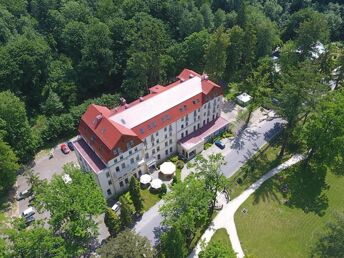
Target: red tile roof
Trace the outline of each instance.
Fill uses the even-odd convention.
[[[208,78],[188,69],[184,69],[177,77],[178,80],[166,86],[157,85],[150,88],[150,93],[131,103],[119,106],[111,110],[102,106],[91,104],[82,116],[79,128],[79,132],[92,147],[100,158],[106,163],[115,157],[113,151],[116,147],[120,147],[122,151],[126,151],[128,141],[133,140],[135,145],[141,142],[147,136],[168,125],[199,108],[206,102],[206,96],[218,95],[222,94],[221,87],[207,79]],[[201,78],[202,92],[162,113],[132,128],[127,128],[126,126],[114,121],[110,118],[132,107],[140,104],[140,103],[174,87],[195,76]],[[151,129],[147,129],[149,124],[155,122],[156,126],[152,127]],[[189,107],[181,113],[179,109],[185,106]],[[163,118],[165,115],[169,115],[169,119],[164,121]],[[197,99],[200,100],[196,103],[192,102]],[[141,128],[145,128],[143,133],[141,133]],[[157,109],[160,107],[152,107]]]

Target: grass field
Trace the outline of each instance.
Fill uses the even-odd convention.
[[[221,242],[221,244],[232,249],[232,248],[228,233],[227,233],[226,229],[222,228],[217,230],[216,230],[215,234],[212,237],[209,243],[217,241]]]
[[[315,174],[304,170],[298,165],[269,180],[239,208],[235,216],[235,219],[240,240],[245,253],[260,258],[283,258],[287,257],[298,258],[309,257],[311,249],[316,243],[319,236],[324,230],[327,222],[333,219],[333,214],[338,211],[344,211],[344,177],[340,177],[335,175],[330,172],[321,174]],[[246,207],[248,211],[245,215],[242,211]]]
[[[153,206],[159,201],[161,200],[161,199],[158,193],[152,193],[147,189],[141,189],[141,196],[143,200],[144,211],[146,211]]]

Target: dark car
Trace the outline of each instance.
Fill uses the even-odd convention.
[[[64,154],[68,154],[70,151],[70,149],[68,148],[66,144],[61,144],[61,150]]]
[[[70,150],[73,151],[74,151],[74,146],[72,142],[70,140],[67,144]]]
[[[215,145],[221,149],[224,149],[225,148],[225,144],[218,140],[219,141],[215,141]]]
[[[17,193],[16,197],[15,197],[17,201],[19,201],[26,198],[32,194],[32,193],[31,189],[27,189],[21,192]]]
[[[25,218],[25,223],[27,226],[33,222],[35,221],[35,219],[33,215],[30,216]]]

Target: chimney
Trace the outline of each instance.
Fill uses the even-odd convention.
[[[98,114],[95,118],[94,122],[95,126],[96,129],[102,119],[103,117],[102,113]]]
[[[180,81],[183,82],[186,80],[183,78],[181,78]]]
[[[121,101],[121,105],[125,105],[126,103],[126,102],[125,98],[121,97],[120,100]]]
[[[189,78],[193,78],[195,76],[193,74],[189,74]]]
[[[124,105],[125,109],[129,108],[129,106],[130,105],[126,104]]]
[[[208,80],[208,75],[207,74],[203,74],[201,77],[201,79],[202,81],[207,80]]]
[[[139,101],[142,102],[144,101],[144,99],[141,95],[141,97],[139,97]]]

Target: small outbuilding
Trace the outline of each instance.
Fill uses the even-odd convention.
[[[245,92],[241,94],[236,97],[236,100],[239,105],[244,106],[248,105],[252,98],[250,95]]]

